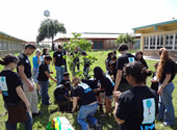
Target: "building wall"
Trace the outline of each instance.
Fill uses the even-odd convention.
[[[157,56],[157,52],[160,48],[165,47],[170,53],[174,58],[177,58],[177,30],[173,30],[171,31],[160,31],[149,33],[143,33],[141,36],[141,49],[144,53],[146,55],[153,56]]]
[[[10,53],[14,53],[21,52],[24,48],[24,44],[21,42],[14,41],[3,39],[0,38],[0,55],[1,57],[5,55],[6,54]]]

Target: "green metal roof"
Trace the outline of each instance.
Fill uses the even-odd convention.
[[[148,28],[151,27],[155,27],[160,25],[164,25],[168,24],[177,23],[177,22],[176,18],[175,20],[168,21],[154,24],[144,26],[133,28],[134,31],[138,29]]]
[[[10,34],[3,33],[5,32],[0,31],[0,34],[6,35],[6,36],[17,40],[23,42],[27,42],[25,41],[20,39],[9,35]]]

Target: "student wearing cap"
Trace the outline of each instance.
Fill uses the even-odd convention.
[[[65,55],[65,53],[62,49],[62,46],[60,45],[58,45],[58,50],[54,52],[53,57],[53,62],[55,66],[56,72],[56,79],[58,80],[57,85],[59,85],[59,84],[63,78],[63,75],[65,71],[65,60],[63,56]]]

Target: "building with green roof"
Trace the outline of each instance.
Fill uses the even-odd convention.
[[[0,56],[2,56],[8,53],[16,53],[22,51],[26,42],[25,41],[9,35],[5,33],[0,31]]]
[[[146,55],[153,56],[157,56],[158,54],[158,49],[162,48],[162,47],[167,49],[174,58],[177,58],[177,19],[169,21],[144,26],[133,28],[135,34],[136,33],[137,33],[141,34],[141,47],[140,45],[141,51]]]

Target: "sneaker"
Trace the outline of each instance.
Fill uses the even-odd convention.
[[[32,117],[34,118],[40,115],[41,114],[43,113],[40,111],[36,112],[38,113],[32,113]]]
[[[50,102],[46,104],[44,102],[43,105],[50,106],[48,105],[52,105],[52,103]]]
[[[40,97],[41,95],[41,93],[38,89],[37,93]]]
[[[87,130],[94,130],[94,127],[90,127],[90,125],[87,125]]]
[[[94,125],[95,129],[96,130],[102,130],[102,126],[100,122],[99,124],[98,122]]]

